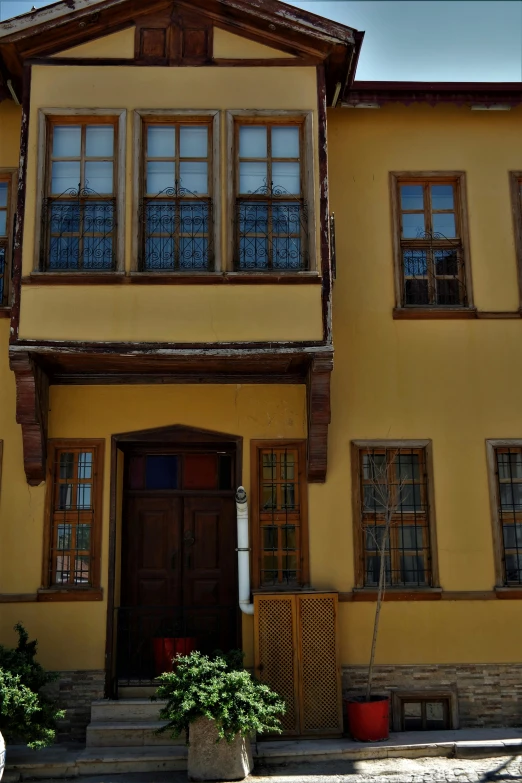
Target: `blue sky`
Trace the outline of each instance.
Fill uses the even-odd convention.
[[[366,34],[356,78],[363,80],[522,81],[522,0],[286,0],[294,5],[365,31]],[[0,0],[0,18],[5,19],[29,10],[32,6],[41,7],[48,4],[42,0],[27,2],[20,0]]]

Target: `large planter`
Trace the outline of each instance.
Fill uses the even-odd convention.
[[[350,700],[346,700],[349,731],[353,738],[360,741],[379,741],[388,739],[389,735],[389,699],[386,697],[376,697],[371,698],[369,702],[356,699]]]
[[[160,675],[164,672],[173,672],[173,660],[177,654],[186,655],[190,653],[196,649],[196,639],[192,637],[158,637],[153,639],[155,670],[156,675]]]
[[[190,781],[229,781],[242,780],[249,775],[253,768],[253,762],[250,739],[238,734],[230,744],[224,738],[217,742],[218,736],[215,722],[203,717],[190,724],[188,758],[188,777]]]
[[[6,752],[5,743],[2,735],[0,731],[0,781],[2,778],[5,766],[6,758]]]

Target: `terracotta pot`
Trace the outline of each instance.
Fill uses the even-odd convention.
[[[372,697],[369,702],[355,699],[346,701],[349,731],[353,738],[360,741],[380,741],[388,739],[389,735],[389,699],[386,697]]]
[[[153,638],[155,670],[157,676],[165,672],[173,672],[173,660],[177,654],[184,655],[188,654],[196,649],[196,638],[192,637],[181,637],[173,638],[163,637]]]

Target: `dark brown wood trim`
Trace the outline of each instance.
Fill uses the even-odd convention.
[[[103,601],[103,590],[99,589],[85,590],[87,589],[77,590],[64,590],[40,589],[37,594],[37,602],[74,602]]]
[[[29,130],[31,87],[31,79],[32,73],[31,66],[24,65],[23,74],[23,90],[20,147],[20,158],[16,215],[16,224],[13,245],[11,303],[11,319],[10,342],[15,342],[18,338],[19,331],[21,286],[23,251],[23,240],[25,216],[25,210]]]
[[[241,58],[228,59],[224,58],[214,59],[210,65],[221,67],[294,67],[298,66],[305,67],[313,67],[318,65],[321,61],[319,57],[304,56],[292,58],[279,58],[275,57],[269,59]]]
[[[446,591],[436,588],[424,591],[402,591],[390,590],[386,591],[384,600],[389,601],[423,601],[427,600],[466,601],[475,601],[496,600],[501,597],[495,590],[483,591]],[[377,601],[377,592],[370,590],[360,590],[354,589],[353,591],[339,593],[339,602]],[[519,595],[508,596],[514,598],[522,598],[522,589]]]
[[[522,307],[522,200],[521,195],[522,171],[518,170],[509,172],[509,185],[515,242],[515,246],[517,269],[517,275],[519,295],[519,306]]]
[[[331,419],[330,384],[333,367],[333,354],[329,357],[314,358],[311,362],[307,380],[308,422],[307,475],[309,483],[322,483],[326,481],[328,454],[328,430]]]
[[[3,307],[1,308],[0,309],[0,319],[10,319],[11,317],[11,308],[9,307]]]
[[[522,588],[512,587],[495,587],[495,593],[498,599],[505,600],[522,600]]]
[[[322,281],[319,275],[305,274],[292,274],[286,275],[260,274],[246,275],[227,273],[211,274],[162,274],[132,273],[128,275],[121,273],[92,274],[88,273],[51,273],[44,272],[31,274],[22,278],[22,285],[42,286],[47,285],[116,285],[127,284],[150,285],[214,285],[227,284],[250,285],[285,285],[305,284],[320,285]]]
[[[497,596],[494,590],[489,590],[487,591],[443,591],[441,596],[442,600],[455,601],[466,600],[496,600]]]
[[[482,311],[478,310],[476,315],[477,319],[501,319],[505,320],[510,319],[520,319],[522,315],[521,311]]]
[[[10,355],[10,368],[15,373],[16,391],[16,420],[22,427],[24,467],[28,484],[35,487],[45,480],[46,448],[48,412],[49,378],[45,373],[34,361],[26,351]]]
[[[26,594],[18,593],[7,593],[5,594],[0,594],[0,604],[9,603],[27,603],[36,602],[38,599],[37,593],[30,593]]]
[[[415,307],[401,308],[397,307],[393,309],[393,320],[442,320],[455,319],[459,320],[466,319],[477,319],[477,311],[473,308],[413,308]]]
[[[83,57],[79,58],[69,57],[35,57],[25,60],[26,64],[33,66],[56,66],[67,67],[71,66],[76,67],[89,66],[93,67],[102,66],[111,66],[115,67],[122,66],[133,66],[136,64],[133,58],[91,58]],[[142,65],[147,63],[139,63]]]
[[[173,351],[175,355],[182,355],[185,351],[193,354],[211,356],[232,356],[233,352],[241,356],[248,353],[261,355],[266,353],[275,354],[279,353],[292,354],[309,353],[311,359],[320,357],[313,349],[325,349],[323,341],[299,341],[249,342],[221,342],[208,348],[208,343],[163,343],[159,342],[149,343],[143,342],[139,343],[131,342],[124,343],[67,341],[57,340],[25,340],[18,340],[10,352],[14,355],[27,351],[43,353],[114,354],[123,356],[130,354],[134,356],[143,355],[161,350],[164,355],[168,351]],[[331,346],[328,346],[327,356],[332,357]]]
[[[301,374],[293,372],[292,373],[264,375],[260,374],[232,374],[220,370],[215,372],[189,373],[151,373],[139,372],[131,373],[127,372],[101,373],[52,373],[52,385],[65,385],[69,386],[84,385],[143,385],[168,384],[172,385],[203,384],[268,384],[287,385],[304,383],[304,378]]]
[[[113,678],[115,635],[115,584],[117,552],[116,548],[117,530],[118,455],[118,442],[116,437],[112,435],[111,442],[110,473],[109,531],[108,574],[107,603],[106,642],[105,657],[105,697],[110,698],[114,695]]]
[[[326,344],[332,344],[332,277],[329,228],[329,190],[328,167],[327,130],[327,105],[325,71],[324,66],[317,66],[318,123],[319,167],[320,198],[319,217],[320,245],[320,266],[322,278],[322,301],[323,339]]]

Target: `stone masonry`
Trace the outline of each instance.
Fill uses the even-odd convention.
[[[45,688],[46,693],[58,702],[59,707],[66,710],[66,717],[58,723],[57,732],[57,742],[72,741],[85,742],[86,728],[90,722],[91,714],[91,702],[104,698],[105,673],[102,669],[93,671],[69,671],[59,672],[59,679]]]
[[[460,727],[499,727],[522,726],[522,664],[462,664],[448,665],[381,665],[375,667],[373,689],[375,693],[386,693],[391,688],[407,691],[456,689]],[[343,666],[343,696],[348,696],[363,692],[366,683],[367,667],[357,666]]]

